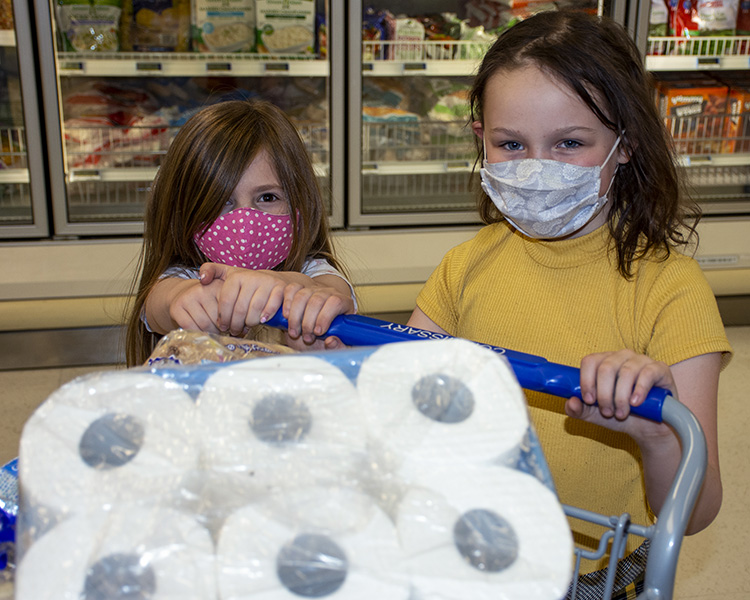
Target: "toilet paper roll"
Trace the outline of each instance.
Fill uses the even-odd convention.
[[[357,380],[357,388],[362,399],[371,436],[379,441],[395,465],[411,462],[417,470],[447,465],[507,460],[508,453],[516,452],[529,426],[529,419],[524,395],[508,364],[499,355],[474,343],[457,339],[397,343],[382,346],[363,362]]]
[[[20,443],[19,462],[19,483],[26,506],[43,505],[65,514],[119,502],[153,498],[163,501],[179,487],[185,472],[197,466],[198,452],[195,407],[190,397],[176,384],[155,375],[125,371],[121,372],[105,372],[72,381],[58,389],[41,405],[24,426]]]
[[[218,585],[220,598],[238,600],[298,600],[305,597],[360,600],[405,600],[410,597],[410,586],[400,569],[402,556],[398,544],[394,525],[369,497],[351,489],[314,487],[274,497],[263,503],[242,508],[228,518],[218,541],[217,552]]]
[[[414,585],[417,598],[460,600],[466,598],[477,600],[556,600],[565,596],[572,577],[572,535],[561,506],[553,493],[532,476],[500,466],[486,466],[440,473],[425,473],[416,487],[406,494],[399,507],[396,521],[400,542],[406,557],[404,563]]]
[[[327,481],[339,482],[355,473],[366,456],[366,440],[363,416],[356,389],[342,371],[318,357],[286,355],[233,364],[219,370],[207,380],[197,400],[199,415],[204,431],[203,442],[203,462],[207,469],[229,476],[230,492],[237,496],[237,490],[241,490],[245,505],[250,498],[282,487],[309,486]]]
[[[58,525],[33,544],[21,560],[16,573],[15,600],[106,600],[122,599],[165,600],[211,600],[216,598],[216,583],[214,547],[208,532],[189,514],[166,508],[150,508],[123,504],[110,511],[100,511],[76,515]]]

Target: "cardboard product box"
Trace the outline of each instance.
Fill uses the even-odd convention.
[[[315,23],[316,19],[315,2],[311,0],[256,0],[256,45],[258,53],[281,54],[315,54]]]
[[[745,95],[744,91],[730,88],[728,92],[726,115],[724,131],[724,140],[722,144],[722,151],[725,153],[731,153],[740,151],[738,147],[738,138],[741,134],[742,120],[742,114],[744,111]]]
[[[253,52],[255,43],[255,0],[192,0],[191,12],[192,28],[192,47],[194,51],[203,52],[233,53],[238,52]]]
[[[393,44],[390,47],[389,58],[393,60],[404,61],[420,61],[425,59],[423,52],[424,48],[423,43],[425,39],[425,29],[423,24],[419,20],[411,18],[397,18],[391,18],[387,20],[388,34],[388,39],[394,42],[413,42]]]
[[[685,87],[677,86],[663,89],[665,114],[668,126],[673,136],[678,152],[691,155],[700,154],[713,154],[722,152],[729,88],[725,86],[705,87]]]
[[[731,88],[728,95],[727,112],[725,131],[724,152],[746,153],[750,152],[750,90],[738,88]]]

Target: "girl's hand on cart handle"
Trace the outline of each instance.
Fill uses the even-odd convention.
[[[626,419],[632,407],[642,405],[650,390],[654,387],[667,388],[676,399],[676,386],[670,369],[666,364],[630,350],[626,349],[618,351],[591,354],[583,358],[580,371],[581,397],[586,404],[592,405],[596,402],[604,417],[614,417],[619,420]]]
[[[623,423],[632,412],[636,414],[653,389],[662,389],[677,399],[676,387],[671,370],[666,364],[630,350],[619,351],[590,354],[582,359],[580,373],[580,394],[569,399],[566,405],[566,412],[569,416],[600,424],[612,429],[627,430],[631,428],[628,424]]]

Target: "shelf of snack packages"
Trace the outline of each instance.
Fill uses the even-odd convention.
[[[80,187],[88,184],[141,182],[147,184],[153,180],[160,164],[179,126],[170,124],[169,115],[158,113],[135,116],[131,125],[113,125],[110,115],[88,115],[66,119],[64,131],[66,166],[66,182]],[[327,177],[329,172],[327,140],[327,125],[323,122],[304,122],[297,121],[296,125],[310,154],[316,174],[321,178]],[[105,193],[105,187],[98,192],[91,192],[90,184],[87,188],[92,202],[97,201],[96,195]],[[180,114],[183,119],[188,118],[189,114]]]

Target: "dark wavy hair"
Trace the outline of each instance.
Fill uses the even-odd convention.
[[[626,163],[620,164],[610,192],[611,207],[608,223],[617,253],[618,269],[624,277],[631,278],[634,261],[646,255],[656,255],[666,258],[674,247],[690,243],[700,216],[698,205],[689,200],[686,187],[679,176],[673,141],[658,111],[653,80],[643,66],[643,58],[624,28],[611,19],[569,10],[540,12],[506,30],[487,52],[476,75],[470,95],[470,120],[483,122],[486,83],[496,72],[513,70],[531,64],[573,90],[607,128],[619,135],[624,132],[620,144],[631,159]],[[503,217],[487,195],[480,190],[478,204],[480,216],[486,224],[502,221]],[[479,164],[482,158],[481,142],[477,142]]]
[[[218,217],[246,169],[262,149],[266,151],[289,203],[289,213],[299,215],[293,222],[293,241],[288,258],[275,269],[287,271],[300,271],[308,257],[324,258],[342,273],[344,269],[334,256],[324,202],[308,153],[294,125],[282,110],[267,101],[231,100],[206,107],[191,118],[179,131],[171,144],[154,181],[144,216],[144,237],[137,271],[141,278],[133,283],[134,299],[127,318],[126,357],[128,366],[144,363],[160,336],[149,333],[142,322],[141,315],[148,294],[167,268],[174,266],[197,268],[208,260],[195,245],[194,236]]]

